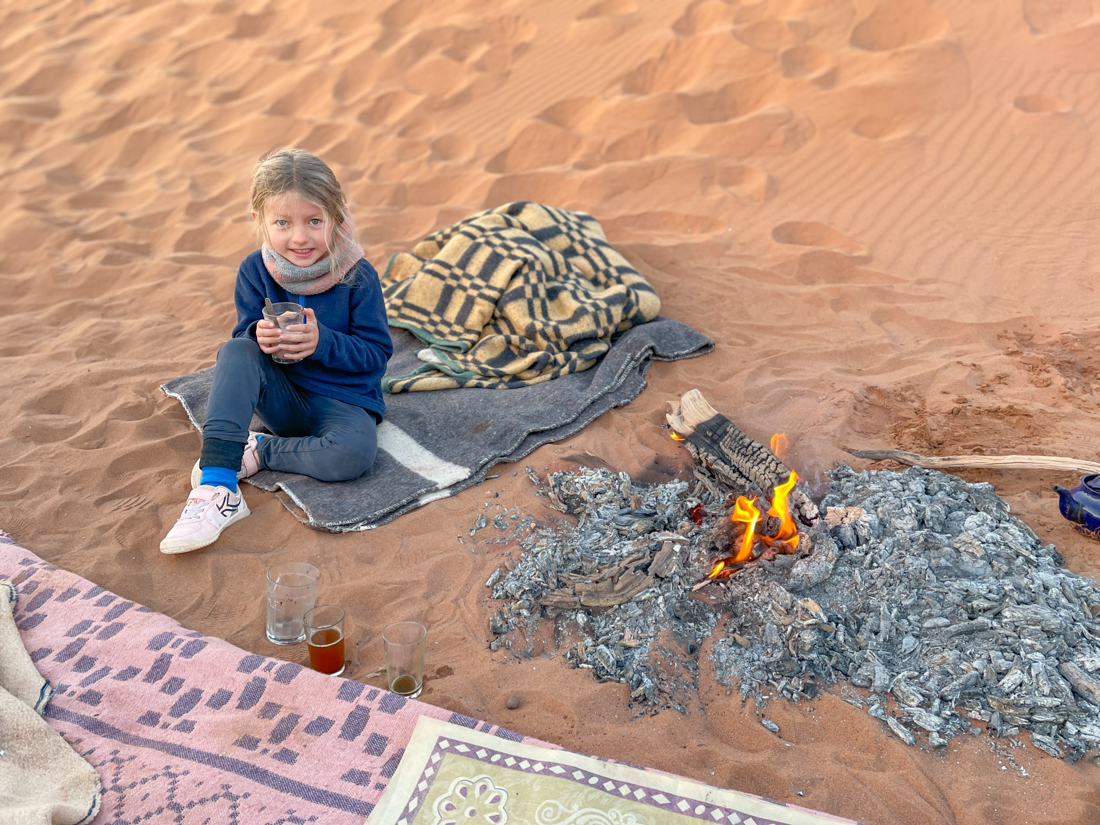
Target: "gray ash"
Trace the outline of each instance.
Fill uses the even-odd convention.
[[[905,741],[941,746],[949,736],[986,731],[995,736],[1013,736],[1026,729],[1035,745],[1053,756],[1077,758],[1100,747],[1100,592],[1094,582],[1061,568],[1062,560],[1053,545],[1044,545],[986,484],[969,484],[949,474],[919,469],[856,472],[843,465],[834,471],[819,508],[825,515],[804,531],[810,555],[751,561],[725,581],[692,591],[714,566],[714,525],[728,517],[725,497],[711,480],[642,485],[602,469],[553,474],[539,489],[561,510],[577,517],[577,524],[541,525],[521,541],[522,556],[512,569],[490,580],[493,597],[506,602],[491,620],[494,647],[529,656],[541,625],[552,624],[554,643],[575,666],[591,669],[598,678],[626,683],[642,711],[673,707],[685,712],[697,692],[701,649],[719,682],[760,703],[779,696],[794,701],[814,696],[823,684],[849,684],[846,700],[865,708]]]
[[[493,597],[507,602],[490,620],[494,650],[503,646],[522,656],[531,655],[541,620],[552,620],[556,643],[573,666],[590,669],[598,679],[627,683],[633,700],[649,708],[674,707],[685,713],[698,685],[699,647],[714,631],[718,617],[711,609],[690,597],[689,588],[696,578],[693,572],[685,578],[681,555],[705,530],[690,518],[692,508],[709,504],[716,510],[722,505],[704,490],[704,500],[690,495],[688,483],[676,481],[661,485],[635,485],[625,473],[614,474],[605,469],[583,469],[577,472],[552,474],[545,486],[536,476],[532,479],[559,510],[577,516],[577,524],[539,526],[520,541],[522,555],[511,570],[489,579]],[[653,560],[667,547],[662,578],[655,574]],[[580,604],[582,598],[607,604],[591,607]]]
[[[1060,568],[1063,561],[1053,545],[1044,545],[1025,523],[1009,515],[1008,508],[988,484],[968,484],[951,475],[919,469],[857,473],[845,466],[838,468],[820,507],[841,550],[831,577],[795,596],[753,570],[730,581],[727,637],[714,643],[712,654],[719,682],[739,682],[742,692],[758,692],[766,685],[789,697],[808,676],[830,682],[842,679],[871,691],[865,706],[905,741],[924,733],[933,747],[983,721],[993,734],[1012,736],[1027,728],[1035,745],[1052,755],[1078,757],[1100,744],[1100,684],[1093,674],[1100,669],[1100,593],[1093,582]]]

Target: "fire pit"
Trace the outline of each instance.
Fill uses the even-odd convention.
[[[838,466],[817,504],[771,451],[744,437],[719,415],[682,427],[683,406],[669,421],[697,459],[693,480],[646,486],[602,468],[533,478],[541,495],[577,521],[533,526],[521,540],[519,560],[489,579],[493,597],[503,602],[490,621],[494,647],[529,657],[546,638],[575,666],[629,686],[631,702],[643,713],[673,707],[686,714],[696,701],[700,667],[709,667],[717,681],[762,706],[769,700],[811,698],[826,685],[882,721],[904,742],[939,747],[960,733],[1014,736],[1027,729],[1035,746],[1056,757],[1079,758],[1100,746],[1100,591],[1093,582],[1062,569],[1059,553],[1016,518],[988,484],[971,484],[935,470],[863,471]]]

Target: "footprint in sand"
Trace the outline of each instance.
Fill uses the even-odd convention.
[[[1037,93],[1018,96],[1013,102],[1014,108],[1012,122],[1013,131],[1017,136],[1043,145],[1044,151],[1055,157],[1074,146],[1079,152],[1092,141],[1091,131],[1074,107],[1057,97],[1046,94]]]
[[[877,52],[894,50],[920,42],[939,38],[949,30],[949,24],[947,20],[920,0],[885,0],[868,16],[854,27],[849,41],[853,47],[866,51]]]
[[[428,4],[422,0],[399,0],[387,8],[381,15],[380,21],[385,28],[402,28],[410,26],[427,10]]]
[[[431,152],[429,157],[430,161],[448,163],[468,161],[476,154],[477,144],[471,137],[455,134],[444,134],[430,141]]]
[[[66,61],[58,61],[46,63],[23,82],[6,93],[5,98],[30,98],[52,96],[57,95],[71,86],[79,79],[79,72]]]
[[[772,229],[772,239],[782,244],[823,248],[852,255],[866,255],[866,249],[855,240],[833,228],[818,222],[785,222]]]
[[[774,176],[754,167],[742,165],[731,167],[724,167],[720,169],[716,177],[717,183],[744,202],[761,202],[772,199],[778,192],[779,188],[778,180]]]
[[[37,535],[40,528],[40,524],[33,514],[29,514],[22,508],[18,502],[10,502],[0,501],[0,524],[4,525],[4,531],[17,540],[26,543],[32,535]],[[27,479],[32,476],[28,472]],[[0,488],[0,493],[4,492],[3,488]],[[13,476],[12,481],[17,481]]]
[[[273,16],[263,12],[253,14],[243,13],[236,18],[236,26],[228,39],[252,39],[262,37],[274,24],[275,20]]]
[[[33,121],[45,121],[55,119],[60,113],[60,106],[56,99],[49,97],[25,97],[19,98],[12,97],[3,99],[4,113],[12,117]]]
[[[443,55],[422,58],[405,72],[405,84],[407,89],[419,95],[438,98],[446,98],[461,89],[466,80],[465,72],[461,70],[461,65]]]
[[[822,48],[809,44],[801,44],[784,50],[780,55],[780,59],[783,76],[790,79],[812,79],[820,77],[834,67],[834,63],[830,54]]]
[[[576,130],[580,132],[588,132],[595,124],[606,110],[608,104],[602,97],[578,97],[558,101],[542,111],[537,115],[537,119],[564,129]]]
[[[732,33],[736,39],[748,46],[759,51],[773,53],[787,46],[793,45],[798,39],[798,35],[785,21],[777,19],[765,19],[734,28]]]
[[[600,17],[624,17],[636,13],[639,9],[638,0],[602,0],[589,8],[578,16],[578,20],[590,19]]]
[[[0,143],[11,145],[12,149],[20,150],[35,143],[40,128],[60,113],[60,106],[55,99],[47,97],[11,97],[0,100]]]
[[[104,508],[113,513],[147,512],[156,508],[156,503],[143,494],[138,494],[122,497],[122,492],[118,491],[98,498],[93,503],[96,508]]]
[[[618,37],[637,24],[638,0],[602,0],[589,8],[571,23],[567,35],[568,40],[574,43],[606,43]]]
[[[38,444],[47,444],[66,440],[77,433],[83,425],[83,420],[60,414],[37,414],[18,417],[12,427],[12,433],[17,437]]]
[[[673,32],[682,37],[689,37],[717,29],[727,30],[734,22],[736,15],[735,9],[729,4],[720,0],[697,0],[688,6],[684,13],[673,25]]]
[[[1029,114],[1063,113],[1071,111],[1072,107],[1068,104],[1055,97],[1043,94],[1032,94],[1017,97],[1014,101],[1014,105],[1017,110]]]
[[[1093,13],[1093,0],[1023,0],[1023,16],[1033,35],[1043,35],[1066,31],[1076,28],[1089,20]]]
[[[581,134],[539,121],[525,124],[509,142],[508,147],[486,163],[486,170],[493,174],[514,174],[566,163],[575,157],[583,142]]]
[[[886,141],[906,136],[912,133],[911,127],[903,120],[897,118],[883,117],[867,117],[859,120],[852,129],[853,133],[860,137],[871,140]]]
[[[413,95],[403,90],[393,90],[381,94],[372,100],[370,105],[357,114],[357,120],[365,126],[372,127],[383,125],[392,125],[403,119],[423,99],[419,96]]]

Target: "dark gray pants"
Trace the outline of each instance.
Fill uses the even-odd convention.
[[[262,352],[254,339],[244,337],[230,339],[219,351],[202,433],[204,438],[243,444],[248,440],[250,423],[254,412],[275,436],[264,436],[258,450],[261,466],[269,469],[307,475],[323,481],[343,481],[359,477],[372,467],[377,450],[375,417],[365,409],[312,392],[291,382],[282,368]]]

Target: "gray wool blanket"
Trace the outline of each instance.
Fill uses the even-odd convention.
[[[453,494],[483,480],[493,465],[518,461],[543,444],[567,438],[610,409],[625,405],[643,391],[647,369],[653,360],[672,361],[706,354],[713,349],[713,342],[690,327],[670,319],[660,317],[625,332],[594,367],[539,384],[509,389],[464,388],[386,395],[386,418],[378,429],[378,455],[372,471],[357,480],[337,483],[325,482],[302,476],[263,469],[246,481],[267,491],[281,491],[289,509],[312,528],[333,532],[361,531],[379,526],[412,509]],[[204,421],[213,367],[168,381],[160,389],[181,402],[196,428]],[[395,349],[386,374],[405,375],[419,363],[416,353],[424,345],[408,332],[391,328]],[[254,419],[253,429],[265,429]]]

